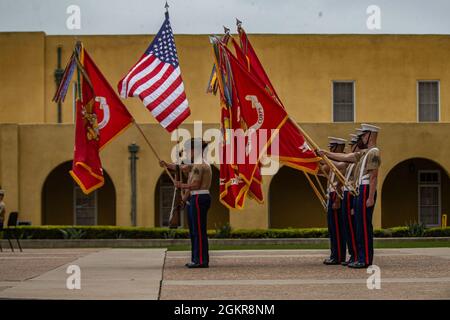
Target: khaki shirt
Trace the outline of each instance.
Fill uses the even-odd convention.
[[[372,150],[373,148],[369,149],[365,149],[357,152],[355,152],[356,160],[357,158],[357,163],[354,172],[354,179],[358,180],[359,178],[360,173],[363,160],[366,154],[370,151],[370,152],[367,157],[365,164],[364,171],[361,176],[364,176],[370,173],[370,171],[375,170],[379,168],[381,164],[381,160],[380,153],[379,149]]]
[[[194,182],[195,181],[200,181],[200,185],[199,190],[209,190],[210,186],[211,186],[212,172],[211,167],[209,164],[203,163],[201,164],[193,164],[190,172],[188,178],[188,184],[190,184]]]

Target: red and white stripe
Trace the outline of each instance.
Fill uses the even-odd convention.
[[[119,83],[118,87],[121,97],[139,97],[146,107],[163,127],[170,132],[177,128],[190,114],[188,103],[186,96],[179,66],[175,67],[169,63],[165,63],[152,54],[147,54],[142,57],[129,72]]]

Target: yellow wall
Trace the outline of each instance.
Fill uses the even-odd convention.
[[[0,123],[41,123],[45,122],[45,111],[44,106],[49,100],[44,100],[44,95],[45,87],[50,84],[44,80],[45,69],[47,66],[44,59],[46,38],[44,33],[40,32],[38,33],[0,33],[0,82],[1,86],[0,91]]]
[[[448,60],[450,49],[450,36],[374,35],[249,35],[273,83],[293,118],[304,123],[305,130],[322,146],[327,145],[327,135],[347,136],[359,123],[331,124],[331,86],[333,80],[354,80],[356,84],[356,122],[374,122],[382,127],[379,143],[383,155],[379,183],[380,192],[374,218],[374,226],[381,226],[382,184],[388,172],[402,160],[421,157],[434,160],[450,173],[450,149],[443,146],[450,133],[450,64]],[[63,47],[63,68],[68,59],[76,39],[69,36],[46,36],[42,33],[0,33],[0,150],[0,184],[7,192],[8,211],[20,210],[22,220],[30,220],[35,224],[41,224],[41,190],[46,177],[58,165],[73,158],[73,135],[71,89],[63,106],[64,124],[56,125],[56,106],[51,100],[55,90],[54,73],[56,66],[56,49],[59,44]],[[155,207],[154,190],[162,172],[155,158],[135,127],[131,127],[101,153],[104,168],[112,178],[116,191],[116,225],[130,225],[130,182],[128,145],[134,141],[142,147],[138,155],[138,225],[153,226],[155,221]],[[206,35],[177,35],[176,39],[184,81],[192,113],[185,127],[191,129],[193,120],[201,120],[209,127],[218,127],[219,115],[218,98],[204,93],[212,64],[211,48]],[[153,36],[79,36],[87,49],[114,88],[119,80],[146,49]],[[422,79],[440,79],[441,123],[432,124],[416,123],[416,81]],[[276,214],[268,202],[272,176],[263,178],[265,203],[260,205],[248,199],[245,211],[231,211],[229,217],[232,226],[242,228],[265,228],[270,226],[271,215]],[[138,122],[144,123],[143,129],[161,156],[168,161],[171,148],[170,135],[157,125],[138,99],[130,98],[124,101]]]

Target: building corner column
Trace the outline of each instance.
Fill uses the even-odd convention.
[[[0,156],[0,186],[5,192],[5,196],[4,201],[6,205],[7,215],[11,212],[18,211],[20,220],[20,203],[19,186],[20,182],[19,165],[19,125],[15,124],[2,124],[0,127],[0,149],[1,147]]]

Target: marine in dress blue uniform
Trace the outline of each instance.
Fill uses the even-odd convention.
[[[356,238],[356,221],[354,213],[354,197],[352,193],[348,188],[354,188],[354,183],[355,163],[347,163],[346,165],[345,178],[349,186],[342,186],[343,190],[342,209],[342,214],[345,233],[345,239],[347,250],[349,256],[349,260],[341,263],[345,266],[356,261],[357,261],[358,252],[358,248]],[[359,150],[357,144],[359,136],[355,134],[350,134],[351,138],[348,144],[351,152],[355,152]]]
[[[356,228],[356,234],[358,249],[358,261],[348,264],[348,267],[355,268],[365,268],[369,266],[373,263],[374,250],[373,249],[373,227],[372,222],[373,212],[377,196],[377,184],[378,170],[381,163],[380,151],[376,145],[378,135],[380,128],[369,124],[362,124],[361,128],[362,134],[358,144],[360,151],[345,154],[341,153],[337,153],[320,150],[318,155],[326,155],[331,159],[335,161],[348,162],[356,163],[355,172],[355,176],[358,195],[355,200],[354,205]]]
[[[327,221],[330,243],[330,247],[331,251],[330,258],[324,260],[324,264],[329,265],[335,265],[340,264],[345,261],[346,257],[345,247],[346,248],[344,224],[341,207],[341,199],[342,193],[339,189],[339,184],[334,174],[331,170],[325,169],[328,173],[328,184],[327,193],[328,197],[327,208]],[[331,152],[343,152],[345,147],[346,140],[341,138],[329,137],[329,148]]]
[[[378,134],[380,128],[369,124],[362,124],[361,127],[363,134],[360,140],[360,144],[363,150],[354,153],[357,161],[356,172],[358,175],[357,179],[358,189],[358,195],[355,204],[355,214],[357,230],[358,256],[358,261],[347,265],[352,268],[365,268],[372,265],[374,256],[373,237],[373,213],[377,197],[377,184],[378,172],[381,162],[380,151],[376,146]]]

